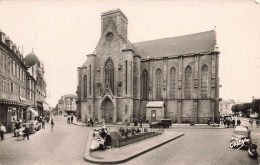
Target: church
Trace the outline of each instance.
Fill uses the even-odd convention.
[[[144,121],[151,122],[161,119],[171,119],[173,123],[188,123],[192,121],[195,123],[206,123],[210,120],[214,122],[218,122],[219,114],[219,53],[216,41],[216,31],[212,30],[203,32],[180,36],[152,40],[143,42],[131,43],[128,39],[128,19],[120,9],[105,12],[101,14],[101,36],[99,41],[93,54],[88,54],[86,60],[82,66],[78,67],[77,106],[78,116],[83,122],[91,118],[98,122],[126,124],[140,119]]]

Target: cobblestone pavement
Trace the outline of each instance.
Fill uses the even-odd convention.
[[[55,125],[53,133],[50,128],[50,124],[46,124],[46,130],[41,130],[30,136],[30,140],[26,140],[19,141],[15,138],[11,138],[4,141],[0,143],[0,164],[5,165],[32,165],[61,164],[66,165],[77,164],[82,164],[87,165],[83,158],[85,151],[86,143],[86,139],[90,131],[92,131],[92,128],[78,126],[71,124],[66,124],[66,118],[59,116],[61,117],[54,117]]]
[[[169,130],[174,131],[183,132],[185,135],[181,138],[175,140],[169,143],[147,153],[129,161],[123,164],[126,165],[164,165],[174,165],[172,164],[181,165],[188,165],[192,164],[197,165],[228,165],[232,164],[239,165],[256,165],[258,164],[257,160],[249,158],[247,154],[247,150],[238,150],[229,148],[229,143],[233,128],[225,129],[191,129],[175,128]]]

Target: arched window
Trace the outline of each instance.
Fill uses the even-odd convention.
[[[87,98],[87,75],[84,75],[83,82],[83,97],[86,98]]]
[[[175,98],[176,83],[176,71],[175,67],[172,67],[170,70],[170,98]]]
[[[191,86],[192,74],[192,70],[190,66],[187,66],[185,70],[185,98],[186,98],[190,99],[191,97]]]
[[[162,97],[162,73],[161,69],[158,68],[156,71],[156,99],[161,99]]]
[[[207,98],[208,88],[208,69],[207,65],[204,64],[202,67],[201,72],[201,97],[203,98]]]
[[[106,88],[110,88],[113,93],[114,93],[114,66],[113,62],[111,58],[107,58],[109,59],[106,61],[104,69],[106,70],[104,70],[105,82],[105,86]]]
[[[147,70],[144,70],[142,75],[143,85],[143,99],[148,99],[148,74]]]

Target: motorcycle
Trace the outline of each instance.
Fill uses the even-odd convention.
[[[250,139],[245,138],[243,139],[234,139],[230,141],[230,148],[237,148],[237,150],[238,150],[247,145],[250,144]]]
[[[257,158],[257,154],[258,156],[257,151],[257,145],[254,143],[250,143],[248,149],[248,156],[252,158]]]

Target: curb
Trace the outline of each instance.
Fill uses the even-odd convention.
[[[183,134],[180,135],[175,137],[171,139],[157,145],[153,147],[143,151],[127,158],[121,160],[113,161],[97,161],[91,160],[87,158],[84,155],[84,159],[86,162],[98,164],[117,164],[124,163],[143,154],[148,152],[165,144],[170,142],[183,136],[185,135]],[[85,151],[88,152],[90,151]]]

